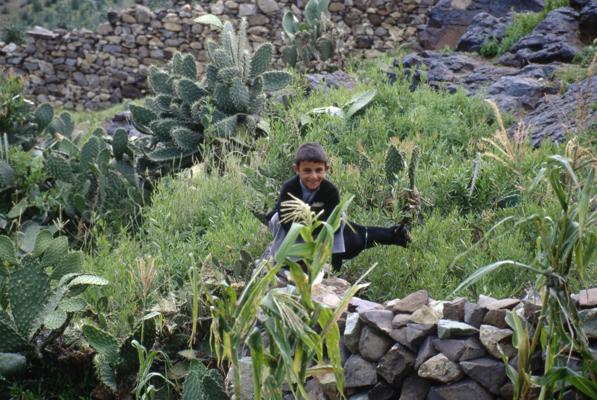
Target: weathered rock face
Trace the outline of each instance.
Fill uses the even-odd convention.
[[[147,94],[146,72],[150,65],[163,66],[176,51],[191,53],[198,59],[200,75],[207,58],[205,44],[207,39],[217,37],[217,31],[192,21],[198,16],[211,13],[237,24],[241,17],[247,18],[249,42],[254,46],[266,41],[272,42],[277,50],[274,55],[277,65],[281,66],[278,50],[283,45],[281,20],[287,9],[300,16],[307,1],[263,0],[238,2],[221,0],[213,1],[201,0],[192,6],[188,4],[153,11],[139,4],[119,12],[109,11],[108,22],[100,25],[95,32],[84,30],[67,31],[36,28],[30,31],[25,45],[19,46],[0,42],[0,65],[20,75],[29,74],[27,93],[35,102],[49,102],[70,109],[98,109],[120,102],[125,98],[136,98]],[[365,2],[347,0],[330,2],[329,17],[338,33],[337,39],[344,52],[367,56],[374,56],[415,39],[415,26],[424,23],[434,0],[396,0]],[[335,75],[332,80],[341,81]]]
[[[420,44],[426,49],[440,49],[446,46],[454,48],[473,21],[477,14],[483,12],[498,17],[502,17],[506,15],[511,11],[540,11],[543,7],[543,2],[539,0],[525,0],[521,1],[511,0],[492,1],[488,0],[441,0],[430,10],[428,25],[418,27],[418,36]]]
[[[474,17],[465,33],[461,36],[456,45],[457,51],[479,52],[484,42],[492,38],[499,41],[504,37],[507,25],[511,22],[512,18],[510,16],[504,17],[497,17],[485,12],[481,12]]]
[[[583,43],[588,44],[592,43],[595,38],[597,38],[597,1],[589,1],[581,10],[579,16],[579,24],[580,38]]]
[[[545,64],[555,61],[570,62],[580,51],[580,43],[577,35],[579,27],[578,13],[570,7],[563,7],[550,12],[542,22],[528,35],[522,38],[511,47],[507,53],[500,57],[499,61],[501,64],[520,67],[532,63],[538,63]]]

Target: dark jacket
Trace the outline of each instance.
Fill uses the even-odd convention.
[[[323,210],[323,214],[318,218],[322,221],[326,221],[340,201],[339,193],[336,187],[328,180],[323,180],[319,188],[315,194],[312,200],[308,203],[316,214]],[[274,209],[268,216],[268,221],[273,216],[275,212],[279,212],[280,221],[284,216],[281,210],[281,203],[288,200],[292,200],[291,194],[302,201],[302,189],[300,184],[299,175],[296,176],[285,182],[281,189],[279,198]],[[281,225],[287,233],[292,223],[292,222],[286,222]]]

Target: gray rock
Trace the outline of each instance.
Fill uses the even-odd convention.
[[[414,323],[421,324],[436,324],[442,316],[441,312],[440,312],[435,309],[425,305],[422,306],[412,314],[410,318]]]
[[[474,381],[468,379],[448,385],[431,388],[427,398],[429,400],[492,400],[493,398],[486,390]]]
[[[466,375],[467,375],[495,395],[499,395],[502,386],[506,379],[505,368],[503,362],[490,358],[480,358],[461,362],[460,361],[460,366]]]
[[[428,304],[429,300],[429,296],[427,290],[420,290],[410,294],[406,297],[388,306],[396,313],[410,313],[414,312],[421,307]]]
[[[361,313],[373,309],[383,309],[383,307],[378,303],[358,298],[359,297],[354,297],[350,300],[348,310],[351,311],[356,311],[357,313]]]
[[[450,360],[444,355],[440,353],[424,362],[420,367],[417,373],[419,377],[433,380],[444,383],[452,382],[460,379],[464,374],[458,365]]]
[[[418,370],[421,365],[430,358],[439,353],[433,345],[433,341],[438,338],[435,336],[428,336],[423,342],[419,347],[419,348],[415,362],[415,370]]]
[[[391,338],[413,351],[417,351],[418,346],[428,336],[434,334],[436,330],[434,325],[428,324],[420,324],[409,323],[405,327],[393,330],[390,334]]]
[[[569,7],[564,7],[558,9],[552,10],[540,24],[528,35],[522,38],[517,42],[498,60],[501,64],[520,67],[530,63],[549,63],[553,61],[557,61],[570,62],[576,55],[580,53],[580,44],[576,36],[576,32],[578,32],[578,13]]]
[[[507,310],[500,309],[498,310],[489,310],[485,315],[483,320],[483,324],[492,325],[503,329],[509,327],[505,319],[508,312]]]
[[[241,17],[246,17],[250,16],[255,15],[257,11],[257,6],[254,4],[250,4],[244,3],[239,5],[239,11],[238,15]]]
[[[404,382],[402,387],[401,394],[399,400],[425,400],[431,386],[429,381],[420,378],[414,375],[410,375]]]
[[[502,329],[489,325],[481,325],[479,334],[480,340],[484,347],[486,348],[487,352],[497,359],[501,359],[501,355],[498,349],[498,344],[507,356],[512,357],[517,353],[511,344],[511,338],[513,331],[509,329]]]
[[[451,339],[436,339],[432,341],[434,349],[443,354],[449,359],[454,362],[476,358],[483,356],[485,354],[485,350],[479,340],[474,337],[470,337],[465,340]]]
[[[396,314],[393,319],[392,322],[392,327],[395,328],[400,328],[407,325],[408,323],[412,322],[410,319],[411,314]]]
[[[345,388],[355,388],[375,385],[378,382],[375,364],[365,360],[360,355],[353,354],[346,362],[344,366],[345,382]]]
[[[589,339],[597,339],[597,308],[592,309],[580,310],[578,314],[581,321],[584,327],[585,333]]]
[[[343,339],[344,337],[345,344],[349,351],[353,353],[357,353],[361,334],[362,323],[360,320],[358,313],[348,313],[346,320]]]
[[[253,372],[252,361],[251,357],[244,357],[239,360],[240,379],[241,387],[241,400],[248,400],[253,399],[254,392],[253,381]],[[226,377],[227,387],[233,387],[233,382],[234,368],[235,367],[231,366]]]
[[[479,52],[484,42],[492,38],[499,41],[504,37],[507,25],[511,22],[512,18],[510,16],[498,18],[486,12],[482,12],[474,16],[474,17],[465,33],[461,36],[456,45],[457,51]]]
[[[415,355],[400,344],[395,344],[379,361],[377,368],[377,373],[383,377],[387,382],[394,386],[399,387],[403,379],[412,372],[415,362]]]
[[[460,322],[443,319],[439,319],[437,326],[438,337],[441,339],[445,339],[455,337],[468,336],[477,333],[478,329],[468,324]]]
[[[381,331],[389,334],[392,329],[392,322],[394,315],[392,311],[386,310],[378,310],[374,309],[359,314],[359,316],[367,325],[375,328]]]
[[[392,400],[397,398],[398,394],[396,390],[390,385],[384,382],[379,382],[369,391],[368,396],[368,400]]]
[[[518,113],[522,110],[527,111],[532,110],[543,98],[547,94],[553,94],[558,92],[558,87],[549,81],[527,77],[515,76],[504,76],[494,83],[490,85],[487,91],[488,98],[495,101],[502,110]],[[504,299],[504,304],[510,304],[508,299]]]
[[[464,319],[465,323],[475,327],[480,327],[483,321],[483,319],[487,311],[487,309],[483,307],[473,303],[466,303],[465,306],[465,315]]]
[[[467,303],[467,299],[463,298],[459,298],[449,302],[445,302],[443,305],[443,318],[446,319],[456,321],[464,321],[464,316],[465,304]]]
[[[579,19],[579,29],[580,39],[583,43],[587,44],[591,44],[597,37],[597,1],[591,1],[584,6],[580,12]]]
[[[278,4],[275,0],[257,0],[257,4],[259,8],[263,13],[268,14],[279,12],[280,8]]]
[[[155,15],[149,8],[139,4],[138,3],[135,7],[135,18],[138,24],[146,24],[150,22],[154,17],[155,19]]]
[[[498,300],[497,299],[490,296],[485,296],[487,295],[480,294],[477,303],[479,306],[487,308],[488,305],[493,303]]]
[[[537,146],[544,140],[548,139],[558,142],[563,141],[565,134],[573,134],[577,132],[580,127],[589,127],[595,124],[597,117],[597,109],[593,107],[585,107],[584,112],[580,113],[577,112],[581,104],[591,104],[597,101],[597,79],[585,80],[569,85],[563,96],[555,95],[542,100],[533,111],[529,112],[523,119],[524,126],[528,127],[532,145]],[[578,99],[582,99],[580,105]]]
[[[593,288],[589,289],[581,290],[579,293],[572,295],[573,299],[577,302],[579,308],[592,308],[597,307],[597,288]]]
[[[510,298],[506,298],[508,299],[504,299],[496,300],[488,304],[487,304],[486,308],[489,310],[505,309],[509,309],[510,310],[520,303],[520,299]]]
[[[388,350],[393,345],[393,341],[383,333],[379,333],[372,328],[365,326],[361,329],[361,334],[359,342],[359,352],[363,358],[369,361],[377,362]]]

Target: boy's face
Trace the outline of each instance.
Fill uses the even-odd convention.
[[[298,165],[296,164],[293,165],[293,169],[305,187],[311,191],[314,191],[318,189],[322,181],[325,179],[326,173],[329,168],[327,164],[323,162],[307,161],[301,161]]]

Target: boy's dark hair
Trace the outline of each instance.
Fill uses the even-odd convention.
[[[298,165],[302,161],[321,162],[327,164],[328,162],[328,158],[326,153],[322,146],[318,143],[314,142],[309,142],[311,143],[306,143],[300,146],[296,154],[295,159],[295,164]]]

